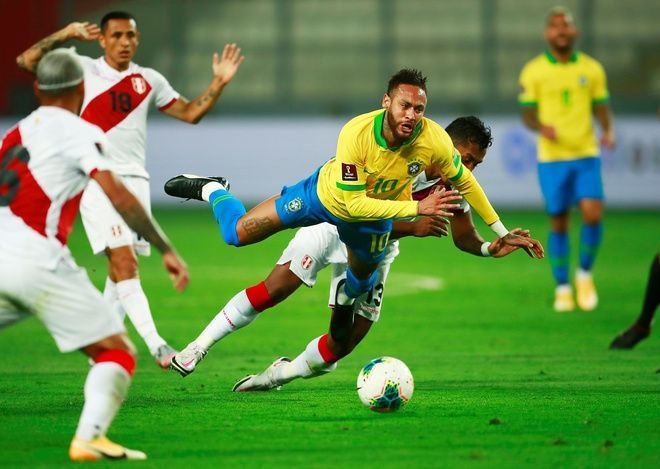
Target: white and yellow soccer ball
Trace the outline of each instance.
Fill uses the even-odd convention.
[[[357,379],[357,392],[362,402],[373,411],[382,412],[391,412],[400,409],[411,399],[414,389],[414,380],[409,368],[400,360],[390,357],[381,357],[372,360],[362,368]]]

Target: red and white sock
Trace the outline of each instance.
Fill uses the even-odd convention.
[[[329,349],[327,344],[328,334],[315,338],[310,342],[302,353],[289,363],[283,363],[277,367],[276,376],[277,383],[281,384],[285,384],[297,378],[311,378],[326,374],[335,370],[337,366],[338,359]]]
[[[128,390],[135,367],[135,360],[131,354],[123,350],[114,349],[103,352],[96,357],[96,362],[90,369],[84,387],[84,405],[76,432],[76,436],[87,441],[105,435],[107,430],[124,400]]]
[[[240,292],[234,296],[214,318],[202,332],[194,342],[201,346],[204,350],[208,350],[213,344],[235,331],[251,323],[256,317],[258,313],[275,305],[275,303],[271,298],[263,281],[262,282]]]
[[[133,325],[148,347],[151,354],[155,353],[158,348],[166,343],[164,339],[158,334],[152,315],[147,298],[143,290],[139,279],[128,279],[116,283],[117,294],[122,307],[125,310]]]

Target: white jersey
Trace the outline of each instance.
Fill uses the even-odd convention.
[[[4,136],[0,148],[0,253],[0,263],[9,261],[24,262],[53,269],[63,259],[72,259],[66,243],[77,215],[82,192],[94,171],[110,169],[108,159],[103,156],[103,148],[108,145],[106,137],[99,128],[84,121],[74,114],[58,107],[42,106],[21,121]]]
[[[119,71],[109,66],[103,56],[96,59],[78,55],[84,68],[85,94],[81,116],[85,120],[98,126],[105,132],[112,147],[110,154],[113,164],[113,170],[121,175],[149,178],[145,168],[146,162],[146,138],[147,116],[151,101],[162,111],[166,109],[178,99],[179,95],[159,72],[131,63],[127,70]]]

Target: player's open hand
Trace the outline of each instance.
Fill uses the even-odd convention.
[[[72,22],[67,27],[67,34],[69,39],[75,39],[83,41],[91,41],[96,40],[101,36],[101,31],[97,24],[87,22]]]
[[[544,256],[544,251],[543,247],[539,241],[530,237],[528,230],[523,230],[520,228],[516,228],[503,237],[498,240],[505,245],[516,248],[521,248],[532,258],[542,259]],[[495,257],[502,257],[500,256],[495,256],[491,250],[491,254]]]
[[[234,43],[230,44],[226,44],[223,50],[221,58],[216,52],[213,56],[212,66],[214,77],[219,79],[223,84],[227,84],[232,80],[238,69],[244,60],[244,56],[241,53],[241,48]]]
[[[169,273],[169,275],[175,289],[180,292],[183,292],[186,288],[189,282],[189,274],[187,266],[183,260],[175,251],[168,251],[163,254],[163,263],[166,269]]]
[[[452,203],[462,199],[457,190],[447,190],[443,187],[438,190],[434,190],[425,198],[418,203],[418,215],[423,215],[445,217],[449,217],[453,216],[452,210],[460,208],[460,204]]]
[[[416,237],[424,237],[433,236],[440,237],[448,235],[448,231],[449,221],[445,218],[437,216],[422,216],[413,222],[412,234]]]

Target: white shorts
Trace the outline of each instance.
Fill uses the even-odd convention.
[[[150,256],[150,244],[131,230],[109,200],[98,184],[92,180],[84,191],[81,201],[80,210],[83,223],[88,239],[94,254],[102,254],[107,247],[112,249],[124,246],[133,246],[137,254],[145,256]],[[143,177],[125,176],[119,176],[122,182],[136,197],[147,212],[151,215],[149,181]]]
[[[62,259],[54,270],[27,263],[12,263],[0,261],[0,329],[9,326],[30,315],[37,316],[49,331],[61,352],[70,352],[94,343],[109,336],[125,332],[122,322],[117,314],[113,312],[100,293],[90,281],[85,270],[79,267],[71,260]]]
[[[289,269],[309,287],[314,287],[319,272],[332,263],[332,273],[329,296],[329,306],[333,308],[336,295],[336,289],[340,281],[346,278],[347,260],[346,246],[341,242],[335,226],[327,223],[301,228],[296,234],[284,251],[277,264],[282,265],[290,262]],[[392,241],[387,245],[385,258],[380,264],[377,270],[377,279],[373,289],[356,299],[355,306],[355,313],[373,322],[378,321],[382,304],[385,283],[391,264],[399,253],[398,241]]]

